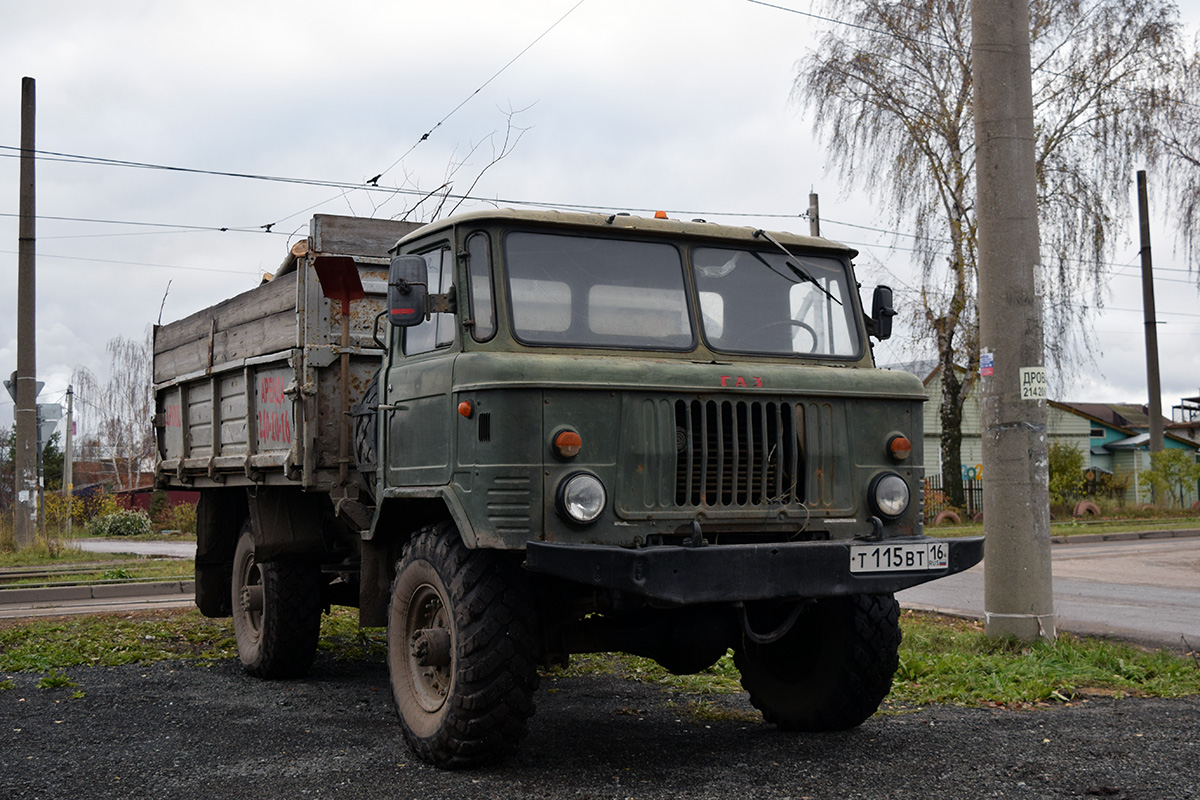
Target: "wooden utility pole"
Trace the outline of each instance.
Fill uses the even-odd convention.
[[[37,408],[35,318],[36,293],[35,288],[35,119],[36,103],[34,78],[24,77],[22,83],[20,170],[19,175],[19,222],[17,316],[17,366],[15,384],[15,426],[16,430],[15,475],[16,514],[15,519],[15,542],[18,549],[32,546],[36,537],[37,505],[38,495]]]
[[[1139,210],[1142,282],[1149,409],[1149,449],[1151,453],[1161,452],[1164,447],[1164,438],[1157,340],[1155,303],[1152,270],[1147,183],[1146,171],[1137,171],[1137,186]]]
[[[981,365],[985,537],[985,624],[989,636],[1015,636],[1023,640],[1052,639],[1056,636],[1050,559],[1047,418],[1041,300],[1035,292],[1035,270],[1040,262],[1030,52],[1030,22],[1028,0],[975,0],[972,5],[972,53],[975,111]]]

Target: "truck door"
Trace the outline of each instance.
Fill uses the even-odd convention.
[[[442,485],[449,481],[452,432],[451,393],[456,321],[451,313],[433,313],[431,319],[400,332],[402,356],[392,358],[386,373],[387,399],[384,416],[385,481],[388,487]],[[449,245],[420,254],[426,259],[429,292],[448,292],[453,279],[453,264]]]

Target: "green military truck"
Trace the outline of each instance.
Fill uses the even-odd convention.
[[[232,616],[241,660],[250,673],[267,678],[303,676],[314,659],[322,612],[334,604],[356,606],[363,626],[386,626],[391,684],[405,739],[418,756],[440,766],[468,766],[511,754],[526,733],[541,667],[565,663],[572,653],[620,651],[651,657],[676,674],[702,671],[731,650],[752,703],[781,730],[827,731],[851,728],[871,716],[891,688],[900,637],[896,591],[969,568],[982,558],[983,539],[933,539],[923,535],[922,385],[908,373],[875,369],[869,339],[891,334],[891,291],[877,286],[869,315],[862,306],[851,263],[856,251],[823,239],[665,218],[500,210],[459,215],[426,225],[319,215],[270,282],[155,331],[155,371],[160,485],[200,490],[195,601],[206,616]]]

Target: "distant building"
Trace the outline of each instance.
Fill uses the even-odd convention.
[[[1183,398],[1180,404],[1173,407],[1172,412],[1172,419],[1167,428],[1174,434],[1200,445],[1200,396],[1189,398]]]
[[[1125,500],[1131,503],[1151,502],[1150,485],[1140,477],[1151,465],[1148,446],[1149,414],[1145,405],[1065,402],[1048,401],[1048,441],[1068,444],[1084,454],[1085,469],[1110,473],[1129,480]],[[929,400],[924,407],[924,468],[927,476],[939,476],[942,470],[940,445],[941,431],[939,408],[941,393],[941,368],[938,362],[930,360],[893,365],[888,368],[910,372],[922,380]],[[963,480],[986,479],[982,461],[981,411],[977,381],[964,401],[960,468]],[[1200,461],[1200,402],[1199,398],[1185,398],[1181,419],[1175,422],[1164,420],[1164,446],[1187,449]],[[1200,495],[1199,485],[1192,492],[1190,502]]]
[[[1151,467],[1149,440],[1150,417],[1147,406],[1127,403],[1108,404],[1049,401],[1050,407],[1074,415],[1088,423],[1088,456],[1086,466],[1100,469],[1130,479],[1125,500],[1134,503],[1150,502],[1152,498],[1149,485],[1140,476]],[[1164,447],[1185,449],[1197,458],[1200,445],[1178,434],[1176,429],[1168,429],[1172,424],[1164,419]],[[1194,487],[1190,495],[1192,501],[1200,494],[1200,487]]]

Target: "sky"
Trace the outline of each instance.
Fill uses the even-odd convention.
[[[16,365],[17,232],[21,78],[37,80],[37,150],[194,170],[189,172],[42,159],[37,162],[37,362],[43,403],[60,402],[77,368],[107,374],[106,343],[117,336],[139,339],[155,321],[170,322],[251,287],[276,268],[315,212],[390,217],[406,213],[414,196],[199,173],[217,172],[358,184],[380,174],[379,186],[428,192],[444,184],[499,205],[580,206],[596,210],[663,209],[675,216],[807,233],[808,192],[820,194],[822,234],[860,249],[857,267],[867,303],[872,285],[888,282],[901,296],[920,283],[902,239],[870,229],[889,229],[889,213],[831,172],[804,112],[790,97],[797,66],[829,24],[809,16],[812,0],[780,0],[777,8],[744,0],[464,0],[316,3],[309,0],[174,2],[0,0],[0,149],[0,205],[0,371],[6,378]],[[1146,376],[1136,227],[1132,220],[1105,285],[1105,309],[1087,330],[1093,361],[1050,379],[1057,400],[1145,403]],[[1200,316],[1196,273],[1189,272],[1151,187],[1163,411],[1200,392]],[[875,352],[884,364],[916,357],[902,328]],[[1200,28],[1200,0],[1180,5],[1189,40]],[[521,137],[508,155],[488,167],[507,133]],[[0,395],[0,426],[11,422],[12,402]],[[409,218],[427,218],[434,208],[426,204]],[[485,207],[484,201],[466,201],[460,210]]]

